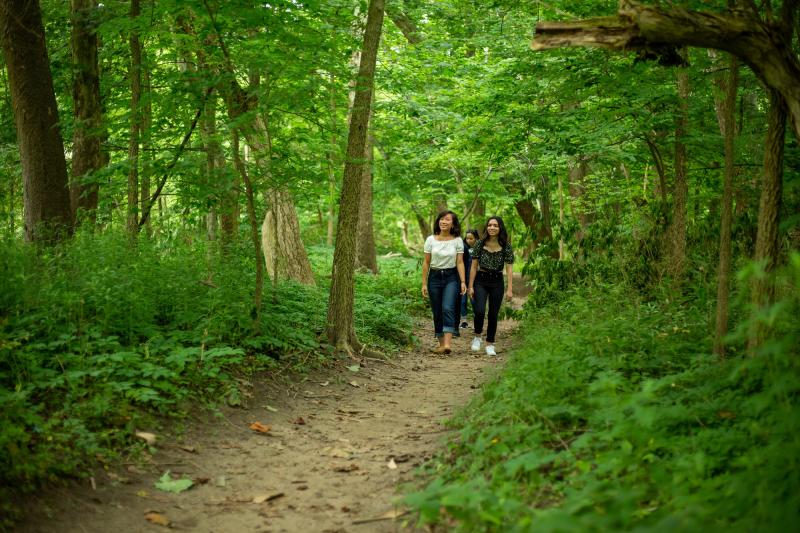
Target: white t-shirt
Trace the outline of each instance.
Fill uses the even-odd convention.
[[[424,253],[431,253],[431,262],[430,267],[434,269],[442,269],[453,268],[456,266],[457,254],[464,254],[464,249],[463,240],[459,237],[455,237],[451,240],[439,241],[433,234],[426,239],[424,246]]]

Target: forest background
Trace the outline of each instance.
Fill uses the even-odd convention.
[[[0,467],[3,495],[24,492],[144,450],[133,431],[154,417],[183,417],[190,401],[237,404],[253,373],[305,369],[363,349],[387,352],[414,343],[409,312],[425,312],[418,292],[421,245],[438,210],[454,209],[467,227],[481,227],[487,214],[504,216],[532,291],[521,322],[519,347],[505,369],[455,423],[459,436],[429,468],[427,485],[407,497],[422,519],[478,530],[723,526],[781,529],[800,520],[798,315],[800,184],[798,2],[682,2],[659,7],[627,2],[388,1],[374,73],[365,70],[367,12],[383,13],[383,2],[323,1],[187,1],[1,0],[3,67],[0,77]],[[354,158],[353,132],[360,127],[362,142]],[[329,312],[328,297],[345,311]],[[633,36],[622,43],[620,27]]]

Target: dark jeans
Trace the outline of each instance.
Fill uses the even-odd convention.
[[[486,343],[493,343],[496,335],[498,316],[504,293],[504,282],[502,272],[482,271],[478,271],[473,285],[474,291],[473,309],[474,313],[474,331],[476,335],[481,335],[483,328],[484,317],[486,313],[486,306],[488,298],[488,323],[486,339]]]
[[[433,314],[435,337],[442,337],[444,333],[455,333],[457,324],[456,307],[456,300],[460,290],[459,276],[456,267],[451,269],[435,270],[431,269],[428,278],[428,290]]]

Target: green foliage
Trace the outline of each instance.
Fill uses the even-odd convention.
[[[282,281],[274,291],[266,285],[259,332],[254,331],[253,291],[255,284],[251,252],[245,245],[230,247],[225,254],[185,233],[168,240],[139,239],[134,248],[125,236],[110,232],[98,236],[82,231],[70,242],[57,248],[39,249],[11,242],[0,243],[0,428],[0,484],[26,491],[44,481],[81,474],[94,460],[110,460],[123,449],[135,449],[134,429],[155,424],[154,417],[180,416],[197,400],[210,405],[241,404],[240,378],[254,372],[289,367],[302,371],[329,360],[331,354],[320,341],[326,318],[328,289],[321,274],[317,288]],[[410,291],[418,285],[413,261],[396,258],[381,261],[381,276],[357,275],[356,304],[356,330],[363,341],[389,351],[411,342]],[[330,271],[331,249],[317,249],[311,254],[318,272]]]
[[[447,452],[428,465],[431,483],[406,499],[419,512],[422,523],[446,522],[459,531],[720,530],[784,531],[800,525],[800,358],[800,329],[795,318],[800,310],[800,255],[794,254],[783,283],[783,298],[770,313],[773,338],[756,357],[737,356],[723,361],[711,356],[706,309],[701,305],[646,301],[620,286],[585,286],[570,292],[565,299],[533,312],[518,331],[524,338],[501,375],[485,387],[482,394],[453,422],[458,432]]]

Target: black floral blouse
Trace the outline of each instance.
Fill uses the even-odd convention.
[[[478,240],[470,251],[471,259],[477,259],[481,270],[502,271],[504,264],[513,264],[514,260],[514,254],[511,244],[508,242],[504,248],[496,252],[490,252],[483,248],[483,240]]]

